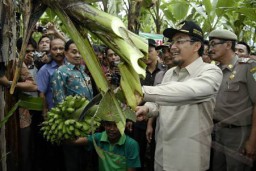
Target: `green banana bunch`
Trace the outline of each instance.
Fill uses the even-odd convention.
[[[76,139],[78,137],[85,136],[89,134],[100,126],[101,120],[99,117],[93,117],[97,109],[97,106],[92,107],[86,114],[86,118],[82,121],[78,121],[81,113],[84,108],[89,102],[85,97],[77,96],[67,96],[64,101],[60,103],[55,107],[50,110],[47,114],[47,118],[42,124],[41,132],[42,130],[44,136],[49,142],[59,144],[64,141]]]

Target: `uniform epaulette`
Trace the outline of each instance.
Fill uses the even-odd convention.
[[[216,61],[212,60],[211,63],[211,64],[218,65],[216,66],[220,65],[220,63]]]
[[[250,70],[251,73],[255,73],[256,71],[256,67],[254,67],[251,69]]]
[[[249,58],[251,59],[247,62],[250,63],[256,63],[256,60],[254,59]]]
[[[238,61],[240,64],[243,64],[256,62],[254,59],[248,58],[239,58]]]

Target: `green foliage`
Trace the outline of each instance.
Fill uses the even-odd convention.
[[[218,17],[219,15],[219,17],[224,15],[225,11],[224,9],[227,8],[234,6],[234,3],[235,5],[237,1],[235,0],[230,0],[226,1],[228,0],[222,1],[224,0],[218,0],[216,8],[216,13]]]
[[[143,8],[141,8],[140,17],[139,16],[140,30],[141,32],[156,33],[156,23],[154,23],[154,17],[160,14],[156,14],[156,10],[160,10],[163,17],[160,21],[162,25],[161,26],[161,30],[174,25],[178,23],[182,20],[193,20],[200,24],[205,33],[205,37],[207,37],[208,33],[213,30],[217,28],[225,28],[230,29],[235,32],[238,36],[240,40],[248,41],[252,39],[255,41],[256,14],[256,0],[192,0],[188,1],[184,0],[147,0],[143,2]],[[128,2],[133,0],[122,1],[124,0],[103,0],[101,1],[91,0],[95,7],[102,8],[103,1],[108,6],[104,6],[108,12],[121,18],[123,22],[127,25],[128,24],[127,19],[128,14],[127,12]],[[40,22],[43,26],[49,22],[53,22],[59,29],[65,33],[69,33],[68,32],[54,12],[49,9],[48,8],[44,15],[41,17]],[[103,44],[100,40],[92,35],[90,38],[93,42],[99,44]],[[42,35],[38,33],[33,35],[37,39]],[[160,3],[159,7],[157,7],[157,3]],[[248,29],[244,30],[245,26]],[[153,3],[156,6],[152,6]],[[151,7],[150,9],[147,7]]]
[[[45,25],[49,22],[51,22],[57,24],[61,24],[61,21],[57,16],[54,11],[49,8],[48,7],[45,13],[44,13],[40,19],[40,24],[44,26]]]
[[[174,3],[174,4],[170,6],[172,11],[173,11],[174,17],[178,20],[182,20],[186,17],[189,7],[187,3],[182,1],[179,3]]]
[[[42,104],[42,99],[38,97],[34,97],[26,96],[25,95],[19,98],[21,99],[15,104],[4,118],[4,119],[0,121],[0,128],[2,128],[2,127],[15,112],[16,111],[18,107],[22,107],[27,109],[30,110],[34,110],[41,111],[43,107]]]
[[[166,18],[174,23],[176,23],[177,20],[176,19],[174,16],[175,15],[171,12],[170,11],[172,10],[170,6],[168,4],[164,4],[159,7],[162,9],[162,10]]]
[[[0,121],[0,127],[1,129],[4,124],[5,126],[5,124],[8,120],[14,113],[19,106],[20,102],[22,101],[20,100],[13,106],[12,106],[11,110],[10,110],[4,118],[4,119]]]
[[[186,17],[188,13],[189,9],[189,3],[188,5],[187,1],[181,0],[179,1],[172,1],[168,3],[161,5],[161,9],[162,9],[164,13],[167,18],[168,19],[169,19],[173,21],[175,21],[175,23],[178,21],[184,20]]]
[[[123,7],[122,8],[123,4],[123,0],[112,0],[108,2],[108,13],[113,15],[118,16]]]
[[[211,12],[213,7],[212,8],[211,0],[203,0],[202,3],[202,5],[204,5],[206,13],[207,13]]]
[[[147,9],[143,8],[142,7],[140,20],[141,26],[140,24],[140,29],[142,32],[151,33],[153,31],[154,31],[156,30],[152,27],[154,27],[154,23],[153,19],[150,14],[149,14]]]
[[[256,8],[256,0],[245,0],[244,3],[244,4],[249,6],[250,7]]]
[[[235,11],[233,8],[234,12],[239,13],[242,15],[245,15],[247,19],[247,20],[256,21],[256,10],[255,8],[251,8],[243,7],[242,8],[238,8],[238,10],[236,7]],[[233,9],[228,10],[230,11]]]
[[[256,18],[255,1],[245,0],[230,0],[226,1],[222,0],[203,0],[201,1],[197,0],[193,0],[188,2],[176,0],[172,0],[161,5],[161,10],[162,8],[166,18],[170,21],[168,22],[176,24],[182,19],[193,20],[200,24],[205,33],[205,37],[207,38],[208,33],[213,30],[217,28],[224,28],[229,29],[235,32],[238,36],[239,40],[250,41],[255,39],[255,30],[254,28],[256,24]]]

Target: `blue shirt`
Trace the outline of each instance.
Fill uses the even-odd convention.
[[[103,154],[105,158],[103,159],[102,160],[99,156],[99,167],[100,171],[126,171],[128,167],[129,168],[138,168],[142,165],[140,164],[139,151],[139,147],[137,142],[133,139],[128,136],[125,135],[121,136],[118,142],[114,144],[111,144],[108,140],[108,139],[107,135],[105,130],[104,132],[91,135],[88,137],[88,141],[89,149],[94,147],[93,146],[93,140],[92,136],[93,136],[98,147],[102,149],[104,154]]]
[[[53,98],[51,89],[50,84],[51,77],[56,69],[59,67],[57,63],[53,60],[51,62],[42,66],[38,72],[37,76],[37,80],[38,90],[43,93],[45,94],[47,103],[48,105],[48,109],[51,109],[53,106]]]
[[[67,62],[67,64],[59,67],[54,73],[51,80],[51,84],[53,96],[54,105],[56,105],[64,100],[66,96],[73,95],[71,96],[78,95],[85,97],[89,100],[91,100],[93,96],[93,94],[91,82],[90,77],[86,74],[84,70],[84,66],[77,67],[71,63]]]

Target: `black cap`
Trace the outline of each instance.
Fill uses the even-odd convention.
[[[177,27],[175,28],[177,29],[172,28],[168,28],[164,30],[163,35],[168,38],[171,39],[172,39],[175,34],[178,33],[184,33],[194,37],[198,39],[203,42],[204,40],[203,36],[203,32],[201,28],[195,23],[192,21],[184,21],[180,23],[179,23]]]
[[[167,42],[163,43],[163,44],[156,47],[156,48],[154,49],[159,50],[166,47],[169,48],[170,46],[170,42]]]
[[[156,47],[156,43],[155,40],[151,39],[148,39],[148,45],[154,47]]]

